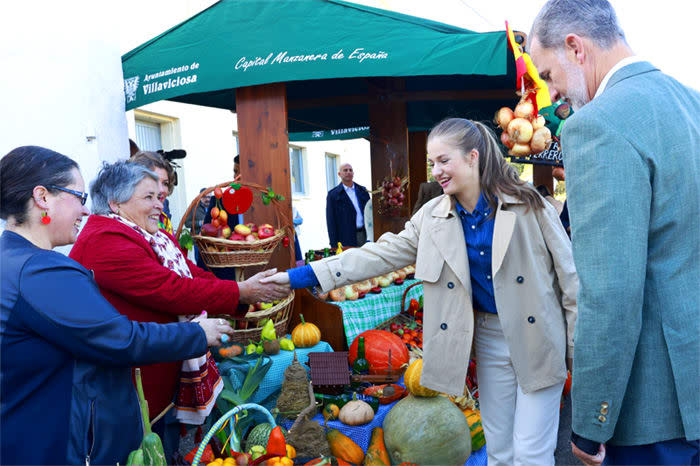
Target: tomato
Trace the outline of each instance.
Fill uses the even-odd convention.
[[[214,190],[214,195],[217,199],[221,199],[223,195],[223,192],[221,188],[220,187],[216,187]]]

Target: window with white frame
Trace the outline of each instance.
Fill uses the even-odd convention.
[[[334,154],[326,153],[325,156],[325,167],[326,179],[327,191],[329,191],[335,187],[339,183],[338,172],[338,156]]]
[[[292,194],[302,195],[306,195],[304,175],[304,160],[303,151],[300,147],[289,146],[290,162],[290,170],[292,189]]]
[[[136,143],[141,150],[155,152],[162,149],[161,128],[161,124],[140,120],[135,120],[135,135]]]

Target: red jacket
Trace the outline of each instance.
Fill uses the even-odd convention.
[[[204,309],[210,314],[234,314],[238,304],[239,292],[237,282],[221,280],[187,260],[193,278],[183,278],[160,264],[156,255],[144,237],[125,225],[111,218],[91,214],[69,256],[94,272],[94,277],[103,295],[119,312],[136,321],[165,323],[178,322],[178,315],[198,314]],[[151,420],[173,401],[178,384],[181,362],[156,364],[142,367],[142,377],[145,395],[148,402]]]

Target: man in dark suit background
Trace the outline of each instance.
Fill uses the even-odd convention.
[[[414,206],[412,212],[412,216],[426,203],[430,200],[434,198],[443,194],[442,186],[436,181],[428,181],[420,184],[417,199]]]
[[[337,247],[337,243],[341,242],[343,246],[362,246],[367,240],[367,235],[364,224],[364,208],[369,199],[369,195],[365,187],[353,182],[354,173],[352,167],[349,163],[341,164],[338,174],[342,182],[328,192],[326,204],[326,218],[331,249]]]

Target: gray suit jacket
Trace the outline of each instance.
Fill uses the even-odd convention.
[[[612,76],[604,92],[567,120],[563,129],[562,140],[572,232],[574,258],[580,282],[573,377],[573,431],[587,439],[621,445],[639,445],[684,437],[690,440],[700,438],[700,94],[678,83],[645,61],[623,67]]]

